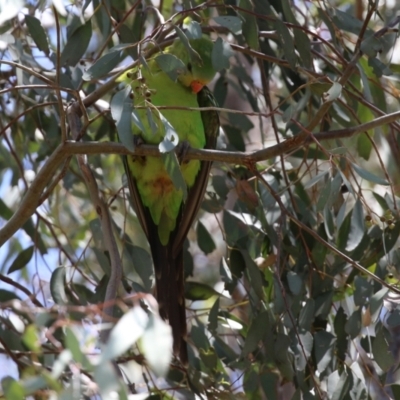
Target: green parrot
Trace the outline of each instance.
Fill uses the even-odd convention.
[[[211,163],[194,160],[180,163],[180,168],[187,190],[186,200],[182,188],[176,188],[160,157],[149,157],[129,156],[124,159],[124,164],[132,200],[136,213],[149,242],[155,270],[156,284],[155,294],[159,304],[161,317],[169,322],[172,329],[174,354],[178,356],[183,363],[187,363],[186,324],[184,289],[183,244],[189,229],[198,211],[207,186]],[[133,133],[140,142],[157,145],[164,140],[169,123],[178,136],[180,143],[189,145],[194,148],[215,148],[219,129],[219,117],[216,111],[196,111],[181,109],[187,107],[194,108],[216,106],[214,97],[205,85],[213,79],[215,72],[212,66],[211,55],[213,44],[209,38],[204,37],[192,40],[185,44],[178,39],[164,52],[177,57],[183,63],[177,71],[176,82],[160,68],[156,56],[147,61],[147,65],[143,65],[126,73],[119,79],[131,86],[135,113],[135,117],[141,121],[133,125]]]

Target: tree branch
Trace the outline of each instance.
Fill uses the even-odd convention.
[[[121,144],[112,142],[80,142],[68,141],[59,145],[43,166],[27,191],[18,209],[6,224],[0,231],[0,247],[32,216],[40,202],[43,189],[48,186],[60,165],[70,156],[80,154],[113,154],[145,156],[159,156],[158,146],[148,145],[142,145],[136,148],[133,153]],[[350,128],[320,132],[312,134],[304,129],[301,133],[280,143],[261,150],[249,152],[239,152],[197,149],[189,149],[183,158],[189,160],[193,159],[243,165],[247,166],[276,157],[280,155],[292,152],[301,147],[309,144],[315,140],[319,141],[346,138],[350,137],[356,134],[388,124],[400,119],[400,111],[373,119],[375,120]]]

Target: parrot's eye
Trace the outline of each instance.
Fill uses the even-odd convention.
[[[188,71],[191,72],[192,72],[192,64],[190,63],[188,63],[187,66]]]

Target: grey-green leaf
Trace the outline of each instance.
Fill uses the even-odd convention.
[[[115,67],[121,62],[124,57],[122,51],[111,52],[106,54],[100,58],[83,73],[82,80],[88,81],[102,77],[107,74]]]
[[[111,113],[116,125],[120,142],[129,150],[134,151],[135,147],[132,132],[132,128],[131,124],[133,119],[134,121],[137,116],[136,126],[139,124],[139,129],[144,130],[143,124],[141,122],[136,112],[133,108],[132,101],[130,97],[131,90],[130,86],[126,86],[124,90],[117,92],[112,99],[110,107],[111,107]]]
[[[194,301],[203,300],[207,300],[212,297],[217,295],[217,296],[221,295],[211,287],[208,285],[198,282],[189,281],[185,283],[185,298]]]
[[[223,69],[228,69],[230,65],[229,58],[234,54],[229,44],[225,42],[219,37],[215,42],[213,47],[212,54],[212,64],[215,71],[219,71]]]
[[[176,82],[178,75],[183,72],[186,68],[185,64],[177,57],[171,54],[164,53],[159,55],[155,59],[158,65],[170,78],[172,81]]]
[[[372,351],[374,359],[379,366],[383,371],[386,371],[393,365],[394,361],[393,355],[391,353],[389,348],[389,344],[384,334],[383,329],[385,328],[380,328],[376,333],[376,335],[372,345]]]
[[[379,177],[364,169],[360,167],[356,164],[352,163],[352,165],[356,173],[362,178],[367,180],[368,181],[382,185],[389,185],[389,182],[385,179]]]
[[[74,66],[78,63],[85,53],[89,44],[90,40],[92,36],[92,31],[91,20],[89,20],[83,25],[82,25],[75,30],[69,38],[67,43],[62,51],[61,58],[61,66],[67,65],[70,66]]]
[[[233,34],[237,35],[241,33],[242,31],[242,22],[240,18],[235,16],[219,16],[214,18],[213,18],[216,23],[230,30]]]
[[[10,267],[7,272],[7,274],[9,274],[15,271],[19,270],[23,268],[28,264],[32,257],[34,251],[34,247],[33,246],[29,246],[29,247],[20,252]]]
[[[206,254],[208,254],[212,252],[216,249],[216,246],[212,237],[201,221],[198,221],[197,228],[197,230],[198,244],[201,250]]]
[[[39,50],[43,51],[47,56],[50,53],[46,34],[39,20],[35,17],[29,15],[25,15],[25,21],[28,28],[30,34],[33,40],[37,46]]]
[[[68,305],[68,299],[65,290],[65,285],[66,267],[59,267],[54,270],[51,277],[50,282],[50,289],[54,302],[59,305]]]

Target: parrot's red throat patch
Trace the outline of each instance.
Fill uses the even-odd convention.
[[[197,94],[204,86],[204,83],[201,82],[197,80],[195,80],[191,82],[190,86],[193,92]]]

